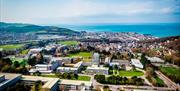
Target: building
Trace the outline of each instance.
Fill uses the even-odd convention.
[[[28,53],[29,54],[36,54],[42,51],[44,49],[42,48],[32,48],[34,49],[30,49]]]
[[[165,61],[157,57],[150,57],[146,56],[147,59],[152,63],[164,63]]]
[[[91,86],[92,88],[92,82],[88,81],[84,81],[70,80],[66,80],[62,79],[62,81],[61,79],[59,83],[60,85],[59,86],[60,90],[65,91],[91,91],[92,90]]]
[[[16,83],[21,82],[22,82],[26,85],[28,85],[32,86],[36,83],[34,82],[41,81],[42,81],[43,84],[41,89],[43,90],[41,91],[57,91],[59,90],[58,85],[59,87],[58,81],[59,83],[59,79],[57,78],[49,78],[45,77],[31,76],[24,76],[20,74],[4,73],[0,73],[0,91],[6,91],[7,88],[10,87],[14,86]]]
[[[21,75],[19,74],[3,73],[0,73],[0,91],[4,91],[9,87],[13,86],[21,79]]]
[[[32,85],[36,83],[34,82],[41,81],[43,83],[42,87],[42,91],[57,91],[60,89],[58,87],[60,86],[58,85],[59,79],[57,78],[49,78],[45,77],[31,76],[23,76],[22,75],[23,79],[21,79],[25,84],[33,86]]]
[[[125,65],[125,66],[129,66],[130,64],[131,63],[127,60],[125,60],[113,59],[112,62],[118,62],[120,66]]]
[[[103,67],[104,66],[98,67],[98,65],[92,65],[91,67],[87,67],[86,72],[88,74],[104,74],[108,75],[108,72],[109,68]]]
[[[141,60],[135,59],[131,59],[131,64],[138,68],[143,68],[143,66],[140,61]]]
[[[99,53],[94,53],[92,61],[92,64],[99,65],[100,61],[100,57]]]
[[[84,62],[81,61],[73,65],[73,67],[58,67],[56,71],[59,72],[63,72],[61,73],[68,72],[66,73],[72,72],[76,74],[79,72],[80,72],[80,68],[82,67],[82,63]]]
[[[47,64],[36,64],[34,69],[33,67],[29,72],[32,74],[37,71],[42,72],[40,73],[47,74],[53,72],[55,69],[56,71],[56,68],[60,65],[61,61],[61,59],[57,58],[51,58],[50,62]]]
[[[110,57],[106,57],[105,60],[106,65],[107,64],[110,63]]]

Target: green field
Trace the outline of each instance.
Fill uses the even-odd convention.
[[[68,57],[83,57],[83,61],[86,62],[90,62],[91,61],[92,53],[90,52],[78,52],[80,53],[69,54]]]
[[[120,76],[140,76],[144,75],[144,73],[140,71],[128,71],[120,70],[119,73]]]
[[[179,69],[174,67],[160,67],[160,70],[165,73],[170,74],[176,74],[180,75],[180,67]]]
[[[26,50],[22,50],[21,53],[21,54],[26,55],[24,54],[28,54],[29,50],[30,49],[24,49]]]
[[[22,48],[24,45],[25,44],[10,44],[8,45],[0,45],[0,49],[1,48],[5,50],[9,50]]]
[[[155,77],[156,81],[157,81],[157,85],[160,86],[164,86],[164,81],[158,77]]]
[[[87,76],[78,76],[78,79],[68,79],[71,80],[75,80],[86,81],[90,81],[91,77]],[[48,75],[40,75],[44,77],[45,77],[58,78],[56,75],[52,74]]]
[[[167,76],[172,80],[177,83],[180,82],[180,68],[170,67],[160,67],[160,71]]]
[[[57,43],[59,44],[63,44],[64,45],[71,46],[78,45],[80,43],[76,41],[61,41]]]

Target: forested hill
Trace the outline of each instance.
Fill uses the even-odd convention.
[[[140,43],[160,43],[165,46],[171,49],[180,51],[180,36],[171,36],[172,37],[157,38],[159,39],[150,40],[140,41]]]
[[[76,31],[75,31],[65,28],[61,28],[53,26],[42,26],[30,24],[16,23],[10,23],[0,22],[0,32],[7,32],[22,33],[30,33],[34,32],[32,33],[43,34],[51,34],[66,35],[77,35],[80,33]]]

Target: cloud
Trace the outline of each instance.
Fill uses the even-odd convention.
[[[114,20],[124,18],[129,22],[128,17],[133,17],[138,23],[138,19],[142,20],[146,20],[146,17],[151,17],[156,18],[153,16],[164,16],[163,20],[168,15],[171,17],[175,17],[170,14],[174,14],[178,15],[179,13],[179,7],[177,3],[179,3],[178,1],[168,0],[145,0],[147,1],[141,0],[64,0],[66,1],[58,0],[50,0],[52,1],[46,0],[28,0],[30,1],[24,0],[17,0],[18,2],[19,3],[13,2],[10,0],[1,0],[3,4],[2,3],[1,10],[1,20],[6,21],[17,21],[37,23],[48,22],[59,22],[63,23],[64,22],[89,22],[93,20],[97,20],[96,23],[99,19],[99,22],[106,21],[110,21],[119,22]]]

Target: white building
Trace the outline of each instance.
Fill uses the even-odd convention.
[[[99,53],[94,53],[92,61],[92,64],[94,64],[98,65],[100,62],[100,57]]]
[[[52,72],[54,70],[60,65],[61,61],[60,62],[61,59],[53,57],[54,58],[51,58],[50,62],[47,64],[36,64],[35,67],[36,68],[34,68],[29,71],[31,74],[37,71],[39,71],[39,72],[47,74]]]
[[[86,72],[88,74],[104,74],[108,75],[108,72],[109,68],[104,67],[100,66],[102,67],[98,67],[98,65],[92,65],[91,67],[87,67]]]
[[[164,63],[165,61],[157,57],[150,57],[146,56],[147,59],[152,63]]]
[[[106,57],[105,59],[105,63],[110,63],[110,57]]]
[[[42,48],[32,48],[34,49],[30,49],[28,53],[29,54],[36,54],[42,51],[44,49]]]
[[[135,59],[131,59],[131,61],[132,65],[133,65],[138,68],[143,68],[143,66],[140,61],[141,60]]]
[[[79,62],[73,65],[75,66],[71,67],[58,67],[56,71],[59,72],[64,73],[65,72],[70,73],[68,72],[72,72],[76,74],[79,72],[83,62],[81,61]]]

